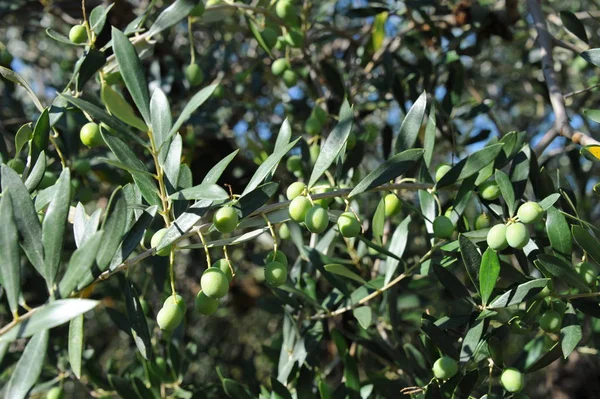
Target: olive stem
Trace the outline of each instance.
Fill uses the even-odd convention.
[[[192,25],[192,18],[188,16],[188,35],[190,50],[190,64],[195,64],[195,53],[193,36]]]
[[[175,245],[172,245],[170,249],[169,258],[169,264],[170,282],[172,291],[172,295],[175,296],[176,294],[175,280],[174,271],[175,249]]]
[[[226,244],[223,248],[224,255],[229,267],[230,271],[232,274],[232,278],[235,277],[235,272],[232,266],[232,263],[229,257],[229,256]]]
[[[198,235],[203,245],[204,249],[206,255],[207,267],[210,267],[212,263],[208,247],[207,246],[204,236],[200,230],[197,231]]]
[[[274,244],[273,248],[274,253],[277,253],[278,246],[277,241],[277,239],[273,226],[267,216],[263,213],[262,216],[263,218],[266,222],[273,240]]]

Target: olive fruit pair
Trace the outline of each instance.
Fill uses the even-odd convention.
[[[70,29],[69,34],[69,40],[75,44],[79,44],[86,43],[88,39],[88,36],[86,28],[84,25],[75,25]]]
[[[215,227],[219,232],[224,233],[229,233],[235,230],[239,222],[239,218],[234,208],[230,206],[226,206],[221,208],[214,214],[213,221]]]
[[[105,143],[101,135],[99,125],[95,123],[91,122],[86,124],[81,128],[80,133],[80,139],[83,144],[90,148],[97,147]]]
[[[171,331],[175,330],[182,322],[185,314],[186,308],[185,302],[181,296],[176,294],[173,294],[166,299],[163,304],[157,315],[157,323],[162,330]]]
[[[507,226],[503,224],[497,224],[490,229],[487,235],[487,240],[488,246],[494,250],[499,251],[506,249],[509,246],[516,249],[521,249],[525,247],[529,241],[529,233],[526,226],[522,223],[519,222],[513,223]]]
[[[284,58],[274,60],[270,68],[274,76],[282,76],[282,78],[287,87],[291,87],[297,84],[298,78],[298,74],[290,68],[289,62]]]

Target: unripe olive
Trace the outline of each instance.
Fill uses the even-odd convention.
[[[385,196],[384,198],[385,216],[390,217],[397,215],[402,210],[402,204],[400,200],[396,194],[390,193]]]
[[[437,379],[448,379],[452,377],[457,374],[458,370],[458,364],[455,359],[448,356],[444,356],[436,360],[432,368],[434,375]]]
[[[287,46],[287,44],[283,36],[279,36],[277,39],[277,41],[274,48],[280,51],[284,51]]]
[[[219,260],[213,263],[212,266],[213,267],[220,269],[226,276],[229,282],[231,282],[233,277],[232,269],[227,259],[219,259]]]
[[[272,262],[278,262],[282,264],[287,267],[288,265],[288,260],[286,256],[283,252],[278,250],[279,251],[271,251],[266,257],[264,261],[266,265]]]
[[[235,230],[239,222],[239,218],[234,208],[230,206],[226,206],[221,208],[214,214],[213,221],[215,227],[219,232],[224,233],[229,233]]]
[[[9,67],[13,60],[13,57],[11,53],[5,48],[1,50],[0,51],[0,65],[2,66]]]
[[[361,230],[361,225],[354,214],[351,212],[345,212],[340,215],[337,221],[337,225],[340,232],[342,236],[351,238],[356,237],[360,234]]]
[[[517,392],[521,391],[524,387],[525,383],[524,376],[521,372],[514,368],[508,368],[503,371],[500,378],[502,386],[508,391],[511,392]]]
[[[311,115],[305,122],[304,128],[306,132],[307,133],[312,136],[313,136],[317,135],[321,133],[322,126],[320,122],[316,116]]]
[[[284,36],[285,41],[293,48],[299,48],[303,46],[304,42],[304,37],[303,35],[299,30],[295,29],[289,29]]]
[[[522,223],[518,222],[510,225],[506,228],[506,240],[510,246],[516,249],[521,249],[526,246],[529,241],[529,233],[526,226]]]
[[[286,164],[287,170],[291,172],[296,176],[302,173],[302,160],[300,155],[292,155],[287,159]]]
[[[289,206],[289,214],[292,220],[299,222],[304,222],[306,216],[309,210],[311,209],[312,205],[310,201],[307,197],[303,196],[298,196],[292,200]]]
[[[291,236],[289,228],[287,224],[285,223],[284,223],[280,225],[279,230],[279,236],[282,240],[286,240],[290,238]]]
[[[285,70],[283,73],[282,77],[284,82],[287,87],[291,87],[295,86],[298,80],[298,76],[296,72],[292,70]]]
[[[599,273],[597,266],[591,263],[587,262],[579,262],[575,267],[575,269],[580,276],[585,280],[586,284],[590,286],[594,286],[596,282]]]
[[[288,186],[288,187],[286,191],[286,195],[288,200],[292,200],[302,194],[306,188],[305,184],[301,182],[295,182]]]
[[[171,331],[178,327],[183,320],[185,313],[185,303],[180,295],[170,295],[165,301],[162,308],[159,311],[157,315],[157,323],[162,330]]]
[[[57,175],[53,172],[49,171],[45,171],[43,176],[37,188],[39,190],[47,188],[54,185],[58,179]]]
[[[189,16],[195,17],[199,17],[202,16],[205,10],[205,6],[203,0],[200,0],[196,6],[190,11]]]
[[[81,128],[80,133],[80,139],[83,144],[91,148],[99,146],[104,144],[104,140],[102,138],[98,124],[91,122],[86,124]]]
[[[314,194],[320,194],[327,193],[333,191],[333,189],[330,184],[326,181],[321,181],[316,183],[315,187],[313,189]],[[318,205],[326,209],[329,205],[334,199],[332,198],[323,198],[319,199],[314,199],[314,204]]]
[[[168,230],[167,228],[163,228],[154,233],[154,234],[151,239],[151,247],[154,248],[158,246],[161,241]],[[168,246],[156,252],[157,257],[158,256],[169,256],[170,252],[171,246]]]
[[[213,93],[213,97],[218,98],[222,98],[224,93],[224,89],[222,85],[219,85],[214,89]]]
[[[451,220],[447,217],[442,215],[435,218],[433,222],[433,228],[434,234],[437,238],[446,239],[451,237],[454,231],[454,226]]]
[[[202,290],[208,297],[217,299],[224,297],[228,293],[229,287],[229,281],[227,277],[223,271],[218,268],[214,267],[209,267],[203,274],[201,278],[201,286]]]
[[[64,393],[61,387],[53,387],[48,391],[46,395],[46,399],[63,399],[64,397]]]
[[[78,160],[73,163],[73,168],[75,172],[81,176],[86,176],[91,170],[91,165],[89,161],[84,159],[80,160]]]
[[[266,282],[272,286],[276,287],[281,285],[285,283],[287,279],[287,267],[281,263],[276,261],[272,261],[266,265],[264,270]]]
[[[435,172],[435,182],[439,182],[446,173],[452,168],[450,164],[445,163],[441,163],[436,167]]]
[[[526,224],[539,222],[543,216],[543,209],[537,202],[533,202],[529,201],[521,205],[518,210],[517,214],[519,221]]]
[[[485,213],[481,213],[477,218],[474,225],[475,229],[478,230],[488,228],[490,225],[490,220],[489,216]]]
[[[296,26],[299,13],[291,0],[278,0],[275,6],[275,11],[277,16],[282,19],[289,24]]]
[[[318,205],[314,205],[307,213],[305,219],[305,224],[309,231],[313,233],[321,233],[326,230],[329,223],[329,220],[327,212],[324,208]]]
[[[314,144],[310,147],[309,151],[310,155],[310,159],[313,164],[316,163],[316,159],[317,160],[320,153],[320,147],[318,144]]]
[[[483,183],[479,187],[479,191],[480,195],[483,199],[488,201],[492,201],[500,197],[501,192],[498,184],[494,181],[488,181]]]
[[[543,313],[539,320],[540,328],[545,331],[551,333],[560,330],[562,322],[562,317],[557,311],[553,310],[548,310]]]
[[[218,308],[219,304],[219,300],[217,299],[211,298],[204,294],[204,293],[201,289],[197,295],[195,299],[195,309],[200,313],[204,315],[211,315],[215,313]]]
[[[13,170],[19,174],[23,173],[23,172],[25,168],[25,163],[22,159],[18,158],[12,158],[14,159],[10,159],[7,163],[7,167],[8,166],[13,169]]]
[[[81,25],[74,25],[70,30],[69,34],[69,38],[73,43],[80,44],[87,42],[88,38],[87,33],[85,26]]]
[[[279,35],[277,31],[270,27],[266,27],[261,33],[261,35],[266,45],[269,49],[271,49],[276,45]]]
[[[496,251],[501,251],[508,247],[508,244],[506,234],[507,229],[506,225],[502,224],[497,224],[490,229],[487,235],[487,243],[489,247]]]
[[[204,74],[200,66],[194,63],[187,66],[185,70],[185,75],[186,79],[190,84],[192,86],[196,86],[201,84],[204,80]]]
[[[271,70],[273,74],[273,75],[278,76],[282,75],[288,68],[290,66],[285,58],[280,58],[278,59],[274,60],[271,66]]]

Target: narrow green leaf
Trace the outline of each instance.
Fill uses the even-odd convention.
[[[578,38],[586,43],[589,43],[587,34],[584,25],[577,17],[573,12],[567,11],[560,11],[559,15],[562,22],[564,26],[567,30]]]
[[[229,198],[229,194],[221,187],[215,184],[209,183],[202,183],[196,186],[185,189],[171,195],[169,198],[177,200],[198,200],[202,199],[213,200],[226,200]]]
[[[484,148],[468,156],[453,166],[451,170],[447,172],[437,184],[437,187],[442,188],[453,184],[458,181],[462,180],[477,173],[486,166],[492,163],[501,152],[504,144],[497,143]]]
[[[19,74],[15,72],[8,68],[0,66],[0,76],[1,76],[10,81],[20,85],[25,89],[27,93],[30,97],[38,110],[38,111],[43,112],[44,108],[39,99],[31,87],[25,79]]]
[[[151,205],[160,205],[161,203],[156,184],[152,177],[148,176],[146,167],[131,150],[128,145],[118,138],[106,133],[101,128],[101,133],[104,140],[118,160],[133,170],[140,170],[145,172],[143,173],[135,173],[131,172],[134,181],[140,190],[145,200]]]
[[[27,397],[29,391],[34,385],[40,376],[45,358],[48,344],[49,334],[48,330],[44,329],[32,337],[30,341],[28,342],[11,375],[5,390],[5,398],[16,399],[23,399]]]
[[[382,197],[379,202],[375,212],[373,216],[372,223],[372,231],[374,240],[379,244],[382,244],[382,239],[385,223],[385,204],[384,197]]]
[[[268,227],[265,227],[247,232],[238,236],[232,237],[211,241],[206,242],[206,248],[214,248],[233,245],[237,245],[242,243],[256,239],[256,238],[269,230]],[[196,244],[192,244],[184,246],[181,246],[181,248],[187,248],[191,249],[200,248],[204,248],[204,244],[200,243]]]
[[[75,46],[85,46],[85,44],[77,44],[72,42],[68,37],[57,31],[51,28],[47,28],[46,30],[46,34],[53,39],[61,43],[70,45]]]
[[[479,286],[478,282],[479,276],[478,274],[482,259],[482,258],[475,244],[473,244],[471,240],[460,233],[459,238],[459,244],[462,258],[468,275],[475,288],[479,291]]]
[[[470,327],[468,331],[463,340],[459,359],[461,363],[465,363],[469,361],[474,355],[481,339],[483,335],[485,326],[485,320],[477,320],[474,325]]]
[[[560,197],[560,194],[556,193],[549,195],[538,203],[544,210],[548,209],[556,203]]]
[[[59,93],[60,96],[64,97],[67,101],[88,114],[95,120],[105,124],[128,139],[133,141],[145,147],[148,145],[139,137],[133,133],[127,125],[101,108],[87,101],[63,93]]]
[[[516,206],[514,190],[512,183],[509,178],[507,174],[498,169],[495,173],[495,178],[498,185],[501,191],[502,197],[505,201],[507,205],[510,217],[513,217],[516,210]]]
[[[102,226],[104,232],[103,243],[96,256],[96,261],[99,271],[103,271],[108,267],[122,240],[127,222],[127,203],[122,189],[119,186],[113,193],[107,206],[106,217]]]
[[[424,317],[422,320],[421,330],[430,338],[434,345],[440,349],[442,353],[451,357],[455,359],[459,359],[459,353],[455,346],[456,342],[454,338],[445,333],[442,329],[438,327],[430,320]]]
[[[600,263],[600,247],[598,244],[599,240],[586,229],[582,227],[577,225],[573,225],[571,229],[573,237],[579,246],[590,256],[598,263]]]
[[[8,195],[3,195],[0,199],[0,239],[0,275],[2,282],[2,286],[6,294],[11,312],[16,315],[19,306],[18,301],[21,290],[20,267],[20,254],[18,230],[13,214],[12,198]]]
[[[170,193],[177,191],[180,168],[182,161],[181,161],[183,146],[181,134],[176,134],[170,144],[166,153],[164,161],[159,160],[163,168],[166,179],[167,192]],[[164,150],[166,147],[163,147]]]
[[[153,135],[156,148],[161,148],[167,137],[172,126],[172,117],[169,102],[164,92],[158,87],[153,93],[150,103],[151,121]]]
[[[593,49],[587,50],[580,53],[580,56],[590,63],[594,64],[596,66],[600,66],[600,48],[595,48]]]
[[[576,287],[585,292],[589,292],[591,290],[583,278],[575,270],[571,265],[566,263],[565,261],[558,257],[547,254],[540,254],[534,264],[537,265],[541,264],[543,270],[545,270],[553,276],[568,284]]]
[[[372,322],[373,318],[373,314],[372,309],[368,306],[361,306],[354,309],[353,312],[354,317],[356,318],[360,325],[364,329],[368,329]]]
[[[266,43],[265,40],[262,35],[260,30],[252,18],[251,18],[246,15],[245,18],[247,24],[250,29],[250,30],[254,37],[257,41],[261,48],[271,57],[273,57],[271,50]]]
[[[394,151],[397,154],[414,147],[417,140],[419,131],[423,122],[424,117],[427,104],[427,97],[426,92],[423,92],[415,102],[407,113],[401,125],[400,130],[395,140]]]
[[[95,300],[83,299],[63,299],[56,300],[38,308],[26,322],[22,322],[13,327],[0,336],[0,342],[11,342],[17,339],[29,337],[39,332],[53,328],[67,322],[76,317],[94,308],[99,302]]]
[[[120,31],[112,26],[112,36],[114,53],[124,82],[146,124],[151,125],[150,111],[149,106],[150,103],[148,89],[144,72],[144,68],[134,47],[126,36]]]
[[[202,183],[216,183],[224,171],[238,153],[239,149],[235,150],[235,151],[228,155],[216,164],[206,175],[203,179]]]
[[[572,251],[572,239],[569,225],[564,215],[559,210],[554,207],[550,207],[547,211],[546,224],[546,229],[552,249],[556,251],[563,256],[570,258]]]
[[[498,297],[497,297],[486,307],[489,309],[494,309],[508,307],[519,304],[538,294],[548,283],[551,279],[543,278],[541,279],[535,279],[519,285],[515,288],[507,291]]]
[[[152,346],[146,318],[142,309],[136,289],[132,282],[121,274],[120,275],[120,286],[125,296],[125,301],[129,323],[131,330],[131,334],[140,353],[144,359],[148,360],[152,358]]]
[[[146,231],[154,219],[158,211],[158,206],[152,206],[143,211],[143,212],[130,229],[125,236],[122,243],[110,262],[109,270],[113,270],[128,258],[134,250],[139,244],[143,238]]]
[[[89,49],[87,53],[84,57],[80,65],[76,80],[76,85],[77,91],[82,91],[86,83],[96,74],[99,69],[103,67],[106,63],[107,58],[105,53],[101,51],[94,49]]]
[[[344,147],[351,132],[353,120],[353,107],[350,106],[346,99],[341,108],[339,116],[339,121],[327,138],[322,146],[316,161],[308,183],[309,188],[315,185],[315,184],[335,160]]]
[[[424,146],[424,152],[423,157],[425,164],[428,168],[431,166],[431,162],[433,158],[434,146],[435,144],[436,128],[435,103],[432,103],[428,118],[424,139],[423,148]]]
[[[576,312],[571,303],[567,303],[567,308],[563,318],[562,325],[560,332],[561,340],[561,345],[563,356],[566,359],[569,355],[576,347],[582,338],[582,329],[579,323]]]
[[[83,348],[83,339],[84,337],[83,332],[84,318],[83,314],[72,319],[69,325],[68,354],[69,363],[74,374],[79,380],[81,377],[81,372]]]
[[[424,150],[422,149],[410,149],[392,156],[357,184],[355,188],[350,192],[349,197],[353,197],[370,189],[381,185],[393,180],[412,168],[422,157]]]
[[[281,149],[277,152],[275,152],[268,157],[259,167],[254,174],[245,188],[241,195],[243,196],[247,194],[257,188],[263,181],[278,165],[281,160],[296,144],[300,138],[298,138]]]
[[[283,122],[278,133],[276,141],[273,152],[276,152],[283,148],[291,141],[292,135],[291,126],[287,118]]]
[[[50,202],[42,224],[42,241],[44,249],[45,271],[44,275],[49,288],[53,287],[60,263],[66,226],[70,205],[70,171],[66,167],[61,173],[55,185],[55,194]]]
[[[6,165],[0,165],[2,190],[3,194],[8,194],[11,198],[11,204],[20,204],[13,207],[14,218],[21,237],[21,245],[27,257],[40,275],[44,276],[44,256],[41,227],[39,220],[29,193],[18,174]]]
[[[103,232],[99,231],[90,235],[88,239],[76,250],[72,253],[68,266],[64,275],[59,282],[58,291],[61,298],[66,298],[77,288],[93,280],[92,268],[94,265],[95,259],[103,240]]]
[[[292,399],[292,396],[285,385],[280,382],[273,376],[271,376],[271,385],[273,390],[271,399]]]
[[[434,263],[433,266],[433,270],[439,281],[448,291],[454,298],[467,298],[471,296],[468,290],[456,276],[451,272],[444,267]]]
[[[200,107],[212,94],[218,85],[214,84],[206,87],[202,89],[194,95],[186,105],[179,116],[176,121],[171,128],[168,135],[165,139],[165,142],[171,138],[179,129],[191,116],[196,110],[199,106]]]
[[[367,284],[369,283],[356,273],[350,270],[346,267],[340,264],[329,264],[324,266],[325,270],[333,274],[340,275],[358,282],[362,284]]]
[[[199,2],[195,0],[176,0],[175,2],[161,12],[161,13],[156,19],[150,28],[147,34],[150,37],[176,24],[180,21],[188,16],[190,12]]]
[[[543,343],[540,345],[541,349],[538,353],[542,354],[530,364],[526,364],[525,369],[525,373],[531,373],[535,371],[540,370],[544,368],[552,363],[561,357],[562,353],[561,344],[560,346],[558,342],[549,349],[545,348],[545,344]],[[540,341],[544,340],[544,337],[538,337]]]
[[[19,154],[24,146],[31,138],[33,134],[33,131],[31,127],[31,123],[28,123],[21,126],[15,135],[15,154]]]
[[[389,250],[400,258],[403,256],[408,240],[409,225],[411,221],[411,216],[409,215],[397,227],[392,236],[389,246]],[[386,271],[384,283],[386,285],[392,280],[399,264],[399,261],[393,258],[388,258],[386,261]]]
[[[36,123],[34,127],[30,147],[28,164],[33,165],[36,161],[41,152],[46,150],[49,142],[50,126],[49,115],[47,107],[41,114]]]
[[[360,234],[357,238],[364,243],[365,243],[366,246],[375,250],[379,253],[383,254],[396,260],[401,261],[401,258],[396,255],[385,248],[379,245],[374,243],[367,238]]]
[[[482,259],[479,273],[480,283],[480,293],[484,307],[490,298],[497,281],[500,271],[500,264],[497,252],[489,248],[484,253]]]
[[[44,176],[46,170],[47,162],[44,150],[42,151],[26,179],[24,184],[27,189],[30,193],[34,191],[38,187]]]
[[[213,202],[212,200],[200,200],[188,208],[182,215],[178,217],[168,229],[157,249],[157,251],[171,244],[195,225],[210,208]]]
[[[107,84],[103,84],[101,88],[101,98],[110,114],[115,116],[123,122],[130,126],[135,128],[143,132],[148,132],[148,126],[136,115],[135,111],[128,101],[127,102],[123,96]]]

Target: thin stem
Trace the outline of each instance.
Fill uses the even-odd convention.
[[[198,235],[203,245],[204,249],[206,255],[207,267],[210,267],[212,264],[210,255],[209,250],[206,243],[204,236],[200,230],[198,230]]]
[[[160,197],[163,209],[161,213],[165,222],[167,227],[171,225],[170,212],[170,208],[169,201],[167,195],[166,188],[164,180],[164,172],[162,168],[158,159],[158,153],[154,139],[153,132],[149,129],[148,134],[150,141],[151,146],[150,151],[155,165],[156,173],[157,171],[156,179],[159,185]]]
[[[188,17],[188,36],[190,51],[190,64],[195,64],[195,52],[193,35],[192,26],[192,17]]]
[[[224,256],[228,264],[231,274],[232,274],[232,278],[235,277],[235,272],[232,266],[232,263],[229,257],[227,246],[224,246],[223,248]]]
[[[175,245],[172,245],[170,250],[169,257],[169,265],[170,281],[172,293],[174,295],[176,294],[175,279],[174,270],[175,250]]]
[[[278,246],[277,241],[277,237],[275,233],[274,228],[267,216],[263,213],[262,216],[263,218],[266,222],[269,229],[274,243],[274,248],[273,250],[276,254]]]

